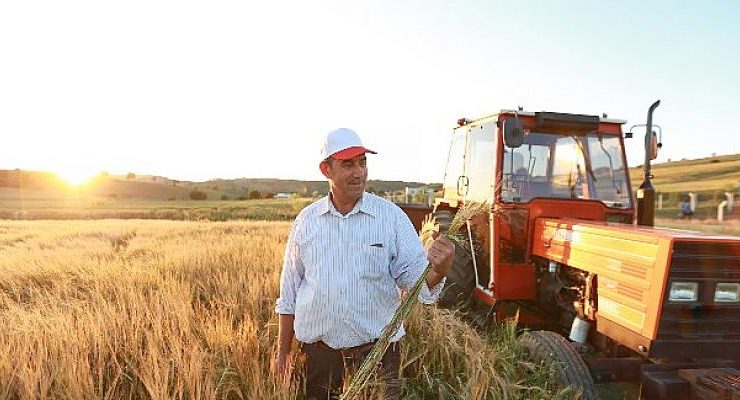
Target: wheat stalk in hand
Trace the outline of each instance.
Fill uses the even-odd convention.
[[[390,340],[396,333],[402,324],[407,318],[417,302],[418,297],[432,264],[428,264],[421,275],[409,292],[389,323],[385,327],[372,349],[355,374],[352,380],[341,397],[341,400],[355,399],[367,383],[372,373],[390,345]],[[452,221],[448,230],[440,233],[446,236],[451,240],[459,244],[464,242],[463,235],[459,232],[469,219],[478,214],[488,211],[487,203],[466,202],[463,206],[459,208]]]

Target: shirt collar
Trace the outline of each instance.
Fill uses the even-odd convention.
[[[372,195],[368,194],[367,192],[363,192],[363,196],[358,203],[359,207],[359,210],[373,217],[377,217],[377,205],[375,200]]]
[[[330,195],[328,193],[322,200],[320,214],[330,213],[340,217],[348,217],[359,212],[365,213],[373,217],[377,217],[377,210],[374,199],[367,192],[363,192],[362,196],[358,201],[350,212],[346,216],[342,216],[336,209],[330,199]]]

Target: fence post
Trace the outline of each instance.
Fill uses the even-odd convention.
[[[660,210],[664,209],[663,208],[663,195],[664,194],[660,193],[658,195],[658,204],[657,208]]]
[[[723,221],[724,208],[727,204],[727,201],[725,200],[720,203],[717,208],[717,218],[718,222],[722,223]]]
[[[409,200],[409,187],[405,187],[405,203],[410,203]]]
[[[727,199],[727,208],[728,212],[732,212],[734,207],[734,197],[733,193],[729,192],[725,192],[725,195]]]
[[[435,192],[434,189],[427,189],[427,204],[430,208],[433,205],[434,201],[434,196]]]
[[[693,213],[697,212],[696,211],[696,204],[698,200],[698,195],[694,193],[688,193],[688,195],[690,199],[690,208]]]

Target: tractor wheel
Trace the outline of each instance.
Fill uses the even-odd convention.
[[[554,360],[558,383],[564,386],[570,386],[582,390],[582,400],[598,400],[593,380],[587,366],[580,355],[568,340],[555,332],[547,331],[530,331],[522,334],[519,338],[519,343],[527,350],[529,358],[533,361],[538,362],[549,360]]]
[[[469,251],[456,244],[456,249],[452,267],[448,273],[446,282],[438,302],[440,306],[448,308],[467,305],[470,301],[475,284],[475,279],[471,257]],[[454,215],[450,211],[444,210],[438,210],[431,214],[427,215],[421,229],[420,235],[422,242],[426,247],[432,240],[432,232],[438,230],[442,232],[446,231],[450,226]]]

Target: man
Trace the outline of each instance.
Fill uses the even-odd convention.
[[[284,380],[289,378],[292,341],[294,337],[301,343],[301,352],[305,357],[307,397],[319,399],[334,398],[342,389],[344,369],[356,369],[368,354],[387,323],[391,320],[401,301],[399,290],[412,287],[429,262],[432,266],[418,299],[426,304],[436,302],[444,284],[444,279],[452,264],[455,248],[453,243],[444,236],[436,237],[426,254],[408,217],[394,204],[365,191],[367,176],[366,154],[377,154],[363,146],[359,137],[354,131],[342,128],[328,133],[322,148],[320,168],[329,183],[329,195],[306,207],[294,221],[287,243],[276,310],[279,315],[278,352],[275,364],[277,375]],[[392,344],[382,359],[381,372],[386,378],[388,397],[398,397],[398,387],[394,383],[398,376],[400,361],[399,341],[405,332],[402,327],[392,339]]]

